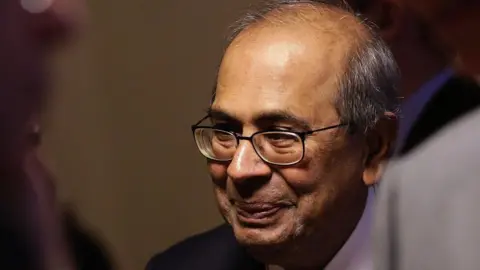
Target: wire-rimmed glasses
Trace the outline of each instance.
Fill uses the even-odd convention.
[[[339,124],[308,131],[301,132],[277,130],[269,131],[259,131],[254,133],[250,136],[243,136],[233,132],[209,126],[203,126],[199,125],[206,117],[191,127],[197,147],[204,156],[209,159],[222,162],[227,162],[232,160],[236,152],[236,150],[241,140],[246,140],[250,142],[258,156],[264,161],[269,164],[286,166],[295,164],[299,162],[304,158],[305,152],[305,141],[306,137],[314,133],[344,126],[347,124]]]

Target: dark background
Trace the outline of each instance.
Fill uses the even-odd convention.
[[[253,1],[238,0],[180,1],[146,0],[89,0],[89,21],[82,39],[58,56],[56,89],[51,109],[45,117],[47,131],[43,152],[47,162],[58,178],[58,188],[62,200],[76,207],[83,223],[97,232],[99,237],[104,241],[122,270],[142,269],[153,254],[189,235],[207,229],[221,221],[216,209],[204,159],[195,147],[189,126],[202,116],[208,104],[216,67],[222,54],[223,40],[228,24]]]

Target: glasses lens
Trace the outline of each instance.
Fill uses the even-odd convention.
[[[253,139],[253,143],[259,155],[266,161],[274,164],[287,165],[295,163],[301,160],[303,156],[303,143],[301,138],[297,134],[288,132],[278,131],[273,131],[271,132],[266,132],[255,135]]]
[[[221,161],[227,161],[232,159],[235,153],[237,145],[237,141],[235,136],[231,133],[224,131],[216,129],[208,128],[199,128],[195,130],[195,140],[200,151],[204,156],[210,159]]]

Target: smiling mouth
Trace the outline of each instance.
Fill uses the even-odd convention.
[[[287,209],[291,205],[283,204],[261,203],[235,203],[235,207],[237,216],[239,221],[243,224],[248,225],[257,225],[255,226],[263,225],[267,225],[273,223],[280,215],[283,210]]]

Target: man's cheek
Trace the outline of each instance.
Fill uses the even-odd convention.
[[[224,189],[226,188],[226,181],[228,177],[227,172],[227,165],[225,164],[209,161],[208,164],[208,168],[210,176],[212,180],[215,185]]]

